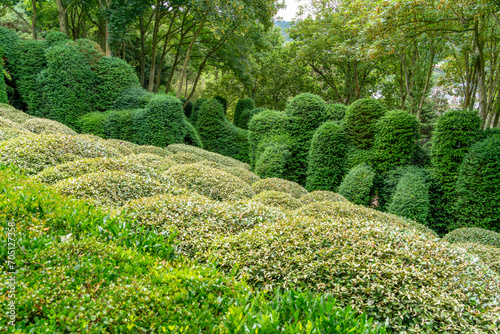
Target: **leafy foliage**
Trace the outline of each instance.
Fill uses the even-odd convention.
[[[344,118],[347,111],[348,107],[342,104],[338,103],[333,103],[335,104],[328,104],[326,110],[325,117],[325,121],[342,121]]]
[[[281,177],[284,175],[287,162],[291,155],[291,153],[285,140],[279,140],[283,137],[275,137],[273,141],[267,140],[260,144],[257,150],[262,152],[255,164],[255,171],[260,177],[265,178]]]
[[[140,109],[145,107],[153,96],[153,94],[148,92],[144,89],[140,87],[133,86],[123,89],[114,101],[113,108],[115,110]]]
[[[262,203],[268,206],[281,208],[290,210],[294,210],[302,206],[303,204],[300,199],[296,199],[290,194],[273,190],[266,190],[268,191],[263,191],[258,194],[252,198],[252,201]]]
[[[308,193],[307,190],[298,184],[292,181],[287,180],[278,178],[266,178],[268,179],[263,179],[256,182],[252,185],[252,189],[258,194],[264,191],[271,191],[271,190],[290,194],[291,195],[296,198],[300,198],[304,195]]]
[[[241,113],[240,120],[240,125],[239,127],[243,129],[248,129],[248,124],[251,118],[261,112],[268,109],[262,108],[257,108],[250,110],[251,109],[246,109]]]
[[[375,172],[369,165],[361,164],[351,169],[343,179],[338,189],[338,193],[343,196],[348,200],[354,203],[366,206],[370,206],[371,202],[371,197],[374,184]]]
[[[466,227],[462,228],[456,229],[450,232],[443,237],[443,240],[452,243],[456,243],[467,242],[476,243],[484,245],[488,245],[500,248],[500,233],[485,229],[476,227]]]
[[[382,105],[375,100],[371,99],[361,99],[350,105],[345,116],[345,124],[348,134],[350,142],[354,144],[357,148],[365,150],[371,148],[374,142],[376,129],[376,122],[385,114],[386,110]]]
[[[234,119],[233,121],[234,125],[240,128],[244,128],[247,126],[242,118],[242,116],[243,112],[247,110],[251,110],[255,109],[255,103],[253,99],[249,98],[244,98],[246,99],[241,99],[237,102],[234,113]]]

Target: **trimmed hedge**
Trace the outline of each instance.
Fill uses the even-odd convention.
[[[106,125],[108,117],[108,113],[95,112],[91,112],[79,117],[76,127],[79,131],[79,132],[87,134],[92,134],[103,138],[107,138],[106,133]]]
[[[183,140],[183,143],[201,148],[203,147],[203,145],[200,137],[194,126],[186,119],[185,122],[186,127],[187,131],[185,136]]]
[[[47,119],[37,118],[33,118],[23,122],[22,126],[29,131],[36,134],[53,134],[74,135],[78,133],[61,123]]]
[[[66,179],[58,182],[53,185],[54,189],[64,195],[89,200],[100,205],[109,206],[121,206],[130,200],[162,194],[170,193],[178,195],[186,191],[176,187],[166,178],[159,179],[147,177],[119,171],[108,171],[85,174],[78,177]]]
[[[21,124],[30,119],[35,117],[21,111],[14,108],[14,107],[7,104],[0,103],[0,117],[11,120],[12,121],[16,123],[21,123]]]
[[[345,197],[348,200],[354,203],[370,207],[372,191],[374,186],[375,172],[369,165],[361,164],[351,169],[343,179],[338,189],[338,193]]]
[[[172,179],[180,186],[193,190],[214,200],[223,201],[233,201],[252,197],[254,192],[247,183],[235,176],[216,169],[198,164],[186,164],[184,165],[178,165],[173,167],[167,171],[167,175]]]
[[[252,189],[258,194],[264,191],[272,190],[289,194],[296,198],[300,198],[309,192],[304,188],[298,184],[292,181],[287,180],[278,178],[266,178],[268,179],[263,179],[256,182],[252,185]]]
[[[155,146],[149,145],[137,145],[131,148],[131,149],[134,154],[153,154],[162,157],[167,157],[172,156],[172,153],[166,149]]]
[[[36,174],[46,168],[78,159],[89,158],[106,157],[115,158],[121,156],[118,152],[105,144],[82,137],[78,136],[50,135],[30,135],[19,137],[0,143],[0,162],[6,165],[14,165],[23,171],[27,174]]]
[[[469,253],[477,255],[490,269],[494,271],[500,275],[500,248],[469,242],[471,243],[457,243],[453,245],[464,249]]]
[[[0,142],[8,140],[22,136],[27,134],[27,132],[20,130],[15,128],[5,127],[0,126]]]
[[[174,156],[165,157],[150,153],[141,153],[139,154],[135,154],[123,157],[122,160],[128,163],[141,165],[145,167],[153,170],[157,172],[157,173],[161,173],[166,171],[177,164],[172,158]]]
[[[3,61],[0,61],[0,103],[5,103],[5,104],[9,103],[9,100],[7,94],[7,86],[5,82],[4,73],[3,71],[5,70],[3,65]]]
[[[385,113],[387,109],[374,99],[361,99],[350,105],[346,113],[344,121],[350,142],[356,146],[356,148],[365,150],[371,148],[374,142],[376,129],[375,124]]]
[[[196,127],[198,121],[201,108],[204,102],[205,102],[209,99],[202,98],[200,98],[196,100],[193,106],[189,120],[192,125]]]
[[[375,137],[372,156],[372,166],[378,171],[382,173],[387,171],[396,167],[410,164],[417,148],[417,142],[419,135],[419,123],[415,115],[411,115],[406,111],[398,110],[388,111],[388,112],[378,120],[375,126]]]
[[[429,187],[426,181],[425,175],[421,172],[406,172],[398,183],[391,202],[388,208],[388,212],[417,221],[419,223],[427,225],[429,217],[430,204],[429,193]]]
[[[246,128],[246,124],[244,122],[241,117],[244,111],[248,110],[252,111],[251,110],[255,109],[255,103],[253,99],[249,98],[244,98],[246,99],[239,99],[237,103],[234,111],[234,115],[233,124],[238,127],[241,128]]]
[[[469,227],[465,228],[460,228],[452,231],[447,234],[443,238],[443,240],[452,243],[465,242],[469,242],[478,243],[484,245],[488,245],[500,248],[500,233],[485,229],[476,227]]]
[[[203,165],[220,170],[238,177],[250,185],[260,180],[260,177],[249,170],[245,168],[241,167],[229,167],[213,161],[207,160],[203,160],[197,163]]]
[[[217,100],[222,106],[223,107],[224,115],[226,114],[227,110],[227,100],[223,97],[219,96],[215,96],[213,99]]]
[[[202,158],[192,153],[183,152],[179,152],[172,155],[170,158],[178,164],[191,164],[199,162],[203,160]]]
[[[252,202],[258,202],[268,206],[274,207],[281,208],[285,210],[293,210],[297,209],[303,205],[300,199],[294,197],[287,193],[272,190],[269,190],[261,192],[252,198]]]
[[[288,133],[287,131],[290,121],[288,115],[282,112],[269,110],[266,110],[252,117],[248,125],[249,131],[248,135],[249,141],[249,148],[250,162],[253,168],[265,149],[266,141],[276,141],[272,138],[280,137],[283,138],[282,141],[287,142],[286,138]]]
[[[430,177],[430,176],[427,170],[424,170],[416,166],[400,166],[380,175],[377,183],[379,210],[384,211],[388,211],[388,206],[392,203],[394,194],[395,194],[398,185],[402,178],[408,173],[415,173],[413,174],[423,173],[427,181]]]
[[[284,177],[285,178],[298,183],[304,185],[306,181],[309,151],[314,132],[321,125],[326,108],[326,104],[319,96],[308,93],[303,93],[293,98],[288,105],[286,111],[290,117],[290,124],[289,128],[290,140],[289,148],[291,155],[287,162],[286,171]]]
[[[335,104],[328,104],[326,110],[324,118],[324,121],[337,121],[339,122],[343,120],[347,111],[348,107],[343,104],[337,103],[333,103]]]
[[[147,91],[141,87],[134,86],[123,89],[114,101],[112,109],[117,110],[121,110],[140,109],[145,107],[154,96],[154,94]]]
[[[247,109],[243,111],[240,117],[240,128],[244,129],[248,129],[248,124],[251,118],[256,115],[263,111],[268,110],[265,108],[257,108],[250,110],[251,109]]]
[[[309,152],[306,187],[309,191],[320,190],[333,191],[337,189],[347,171],[347,156],[348,146],[347,135],[344,128],[332,122],[326,122],[319,127],[314,133]]]
[[[312,203],[328,201],[331,202],[346,202],[347,200],[342,195],[328,191],[313,191],[309,193],[304,195],[299,199],[304,203],[304,205],[312,204]]]
[[[456,185],[456,200],[454,206],[454,210],[456,221],[451,224],[450,229],[461,227],[479,227],[500,232],[500,135],[494,135],[474,145],[468,154],[464,159],[459,171],[458,178]]]
[[[265,140],[259,145],[258,152],[262,151],[255,164],[255,171],[260,177],[265,178],[281,177],[284,175],[287,162],[291,155],[291,153],[286,142],[288,138],[282,139],[280,137],[276,137],[271,140],[273,141]]]
[[[16,129],[17,130],[22,131],[28,134],[30,133],[30,131],[26,129],[20,124],[18,123],[2,117],[0,117],[0,127]]]
[[[174,153],[189,153],[193,154],[197,156],[203,160],[208,160],[229,167],[239,167],[244,168],[249,170],[250,169],[249,165],[238,160],[216,153],[208,151],[207,150],[192,146],[183,144],[173,144],[168,146],[169,150]]]

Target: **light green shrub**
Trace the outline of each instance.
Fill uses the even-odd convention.
[[[252,188],[255,192],[257,194],[267,190],[272,190],[287,193],[291,195],[296,198],[299,198],[308,193],[308,192],[305,188],[294,182],[283,179],[277,178],[266,178],[268,179],[263,179],[256,182],[252,184]]]
[[[247,169],[251,169],[249,165],[233,158],[216,153],[208,151],[207,150],[192,146],[183,144],[172,144],[167,147],[171,152],[176,153],[190,153],[196,155],[204,160],[208,160],[229,167],[239,167]]]
[[[8,104],[0,103],[0,117],[6,119],[8,119],[14,122],[19,123],[24,123],[25,121],[34,117],[21,111],[16,109]]]
[[[122,160],[126,162],[141,165],[145,167],[153,170],[159,173],[165,172],[173,166],[177,164],[171,157],[166,157],[153,154],[149,153],[143,153],[139,154],[135,154],[123,157]]]
[[[10,140],[11,139],[16,138],[20,136],[27,135],[27,132],[15,128],[5,127],[1,127],[0,125],[0,141]]]
[[[255,164],[255,171],[260,177],[265,178],[282,177],[285,173],[288,159],[291,157],[291,153],[285,141],[281,141],[280,138],[275,138],[270,141],[265,140],[259,145],[258,152],[262,151],[262,153],[258,155],[258,158]]]
[[[244,98],[246,99],[241,99],[237,102],[234,113],[234,117],[233,121],[234,125],[240,128],[246,128],[246,125],[243,120],[242,117],[243,112],[247,110],[251,111],[251,110],[255,109],[255,103],[253,99],[249,98]]]
[[[191,164],[199,162],[203,160],[202,158],[194,154],[185,152],[179,152],[181,153],[176,153],[170,156],[170,158],[178,164]]]
[[[472,254],[477,255],[489,268],[495,272],[500,275],[500,248],[496,247],[469,242],[470,243],[456,243],[453,245],[464,249],[468,252]]]
[[[47,119],[37,118],[33,118],[25,121],[22,125],[25,129],[31,132],[37,134],[53,134],[72,135],[76,135],[77,132],[61,123]]]
[[[261,203],[268,206],[281,208],[285,210],[294,210],[302,206],[303,204],[300,199],[295,198],[288,193],[281,192],[272,190],[266,190],[268,191],[263,191],[258,194],[252,198],[252,201]]]
[[[347,202],[347,198],[346,200],[342,195],[332,192],[328,191],[313,191],[309,193],[304,195],[299,199],[304,203],[304,205],[312,204],[312,203],[328,201],[331,202]]]
[[[326,121],[336,121],[338,122],[343,120],[347,111],[348,107],[342,104],[338,103],[333,103],[335,104],[329,104],[327,105],[324,117],[325,122]]]
[[[443,240],[451,243],[466,242],[471,242],[480,244],[484,245],[488,245],[500,248],[500,233],[476,227],[466,227],[457,229],[450,232],[443,237]]]
[[[375,172],[370,166],[363,164],[352,168],[349,172],[343,179],[338,189],[338,193],[345,197],[348,200],[354,203],[370,207],[372,191],[374,186]]]
[[[255,194],[250,186],[242,180],[234,175],[228,174],[219,170],[198,164],[187,164],[183,165],[178,165],[171,168],[167,171],[167,175],[177,184],[181,187],[190,189],[208,197],[214,200],[225,201],[234,201],[252,197]]]
[[[232,175],[236,176],[244,181],[248,184],[251,185],[256,182],[260,180],[260,177],[249,170],[245,168],[241,167],[229,167],[210,160],[203,160],[197,163],[203,165],[213,168],[218,169]]]
[[[23,132],[30,133],[30,131],[26,129],[20,124],[11,120],[6,118],[0,117],[0,127],[15,129]]]
[[[133,153],[136,154],[153,154],[164,157],[172,156],[172,154],[169,150],[155,146],[149,145],[138,145],[131,148]]]

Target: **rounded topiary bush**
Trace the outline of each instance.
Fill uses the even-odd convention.
[[[233,201],[252,197],[255,193],[250,186],[242,180],[235,176],[216,169],[198,164],[187,164],[183,165],[178,165],[173,167],[167,171],[167,175],[175,181],[180,186],[193,190],[214,200],[223,201]]]
[[[344,129],[340,126],[332,122],[326,122],[319,127],[314,134],[309,152],[306,187],[309,191],[320,190],[332,191],[337,189],[347,171],[347,160],[348,146],[347,135]]]
[[[52,31],[48,33],[47,34],[44,41],[48,47],[52,46],[58,43],[64,43],[68,41],[69,39],[67,35],[59,31]]]
[[[324,118],[325,121],[342,121],[344,118],[347,111],[348,107],[343,104],[337,103],[333,103],[335,104],[331,104],[327,105],[327,106]]]
[[[454,206],[454,210],[456,221],[452,224],[451,228],[462,227],[480,227],[500,232],[500,135],[494,135],[474,145],[468,154],[464,159],[459,171],[458,178],[456,185],[456,201]]]
[[[6,119],[13,121],[13,122],[22,124],[23,123],[27,120],[35,117],[33,116],[32,116],[14,108],[14,107],[7,104],[1,103],[0,104],[0,117]]]
[[[160,179],[147,177],[119,171],[111,171],[107,172],[86,174],[79,177],[62,180],[53,185],[54,189],[65,195],[90,200],[100,205],[111,206],[121,206],[130,200],[167,193],[180,194],[186,191],[176,187],[166,178]]]
[[[495,247],[486,245],[479,244],[471,242],[466,243],[457,243],[453,245],[464,249],[468,252],[472,254],[477,255],[489,268],[495,272],[500,275],[500,248]]]
[[[363,164],[353,167],[344,178],[338,189],[338,193],[345,197],[348,200],[354,203],[366,206],[370,206],[371,202],[371,197],[374,184],[375,172],[370,166]]]
[[[249,170],[245,168],[241,167],[229,167],[213,161],[207,160],[203,160],[197,163],[203,165],[213,168],[218,169],[232,175],[236,176],[246,182],[247,184],[251,185],[256,182],[260,180],[260,177]]]
[[[252,198],[252,201],[262,203],[268,206],[276,207],[281,208],[287,210],[294,210],[302,206],[303,204],[300,199],[295,198],[288,193],[281,192],[272,190],[269,190],[261,192]]]
[[[81,133],[87,134],[91,134],[105,138],[107,137],[107,128],[106,128],[108,117],[108,113],[96,112],[90,112],[78,118],[75,128]]]
[[[300,198],[309,192],[306,189],[298,184],[292,181],[287,180],[278,178],[267,178],[258,181],[253,184],[252,187],[256,194],[258,194],[264,191],[272,190],[287,193],[291,195],[296,198]]]
[[[396,191],[398,184],[404,176],[408,173],[412,173],[423,174],[426,179],[430,181],[430,176],[428,171],[419,167],[409,165],[411,166],[403,166],[397,167],[385,173],[381,174],[377,183],[378,209],[382,211],[388,211],[388,207],[392,202],[393,197]]]
[[[304,205],[312,204],[312,203],[328,201],[331,202],[347,202],[347,198],[346,200],[342,195],[329,191],[313,191],[309,193],[304,195],[299,199],[304,203]]]
[[[169,157],[160,156],[155,154],[147,153],[142,153],[140,154],[135,154],[123,157],[122,160],[126,162],[141,165],[145,167],[153,170],[159,173],[166,171],[172,167],[177,164],[174,160]]]
[[[141,87],[136,86],[132,86],[123,89],[120,91],[113,104],[113,109],[118,110],[137,109],[144,108],[154,96],[154,94],[147,91]]]
[[[291,119],[285,113],[277,111],[265,110],[252,117],[248,125],[249,133],[249,147],[250,163],[254,168],[266,145],[270,138],[277,137],[279,136],[285,138],[288,133],[287,130]],[[287,142],[287,139],[283,140]]]
[[[385,114],[386,110],[380,103],[373,99],[361,99],[350,105],[347,111],[344,119],[350,142],[354,144],[357,148],[365,150],[371,148],[373,144],[376,130],[375,125],[379,119]]]
[[[485,229],[476,227],[470,227],[468,228],[460,228],[452,231],[447,234],[443,237],[443,240],[451,243],[466,242],[470,242],[493,246],[499,248],[500,248],[500,233]]]
[[[32,178],[38,181],[49,184],[53,184],[62,180],[74,177],[78,177],[85,174],[101,172],[118,171],[135,174],[151,178],[161,178],[157,171],[134,162],[127,160],[107,158],[93,158],[91,159],[84,159],[72,161],[67,163],[47,168],[36,175]]]
[[[192,153],[182,152],[172,154],[171,159],[174,161],[178,164],[191,164],[199,162],[203,160],[202,158]]]
[[[172,153],[168,150],[160,147],[149,145],[137,145],[131,148],[134,154],[152,154],[163,157],[172,156]]]
[[[4,127],[0,126],[0,141],[11,140],[9,139],[17,138],[17,137],[29,134],[27,131],[23,131],[15,128]]]
[[[12,165],[16,166],[28,174],[36,174],[46,168],[71,161],[86,158],[107,157],[114,158],[122,156],[117,151],[102,143],[94,141],[90,139],[79,136],[47,135],[31,135],[19,137],[0,143],[0,162],[7,165]]]
[[[193,125],[187,120],[185,122],[187,131],[186,135],[183,140],[183,144],[184,143],[188,145],[194,146],[202,148],[203,144],[199,135],[197,131]]]
[[[204,98],[200,98],[196,100],[193,106],[189,120],[192,125],[196,127],[199,117],[201,106],[202,108],[203,103],[207,101],[209,99]]]
[[[203,160],[208,160],[229,167],[239,167],[244,168],[249,170],[250,166],[247,164],[235,159],[216,153],[208,151],[204,149],[188,145],[182,144],[174,144],[168,146],[168,149],[174,153],[188,153],[193,154],[197,156]]]
[[[291,153],[286,142],[280,141],[277,137],[274,141],[264,141],[259,147],[259,151],[262,151],[255,164],[255,171],[260,177],[265,178],[281,177],[284,175],[287,162],[291,155]]]
[[[417,142],[419,135],[419,122],[415,116],[410,114],[406,111],[398,110],[394,110],[388,112],[378,120],[375,126],[376,130],[372,156],[372,165],[378,172],[385,172],[395,167],[410,164],[417,148]]]
[[[245,128],[245,125],[243,120],[241,116],[242,116],[243,112],[247,110],[251,110],[255,109],[255,103],[253,99],[249,98],[244,98],[246,99],[241,99],[237,102],[234,113],[234,119],[233,121],[234,125],[240,128]]]
[[[398,183],[390,204],[388,208],[388,212],[417,221],[419,223],[426,225],[429,219],[430,207],[429,188],[425,176],[422,172],[407,172]]]
[[[268,110],[265,108],[257,108],[250,110],[251,109],[247,109],[243,111],[240,117],[240,125],[239,127],[243,129],[248,129],[248,124],[251,118],[256,115],[263,111]]]
[[[134,154],[133,150],[138,146],[138,145],[125,141],[117,139],[107,139],[106,142],[108,145],[114,148],[118,151],[123,155],[127,155]]]
[[[226,114],[227,110],[227,101],[224,97],[220,96],[216,96],[212,99],[214,99],[220,103],[222,105],[224,114]]]
[[[73,135],[77,135],[77,132],[68,127],[61,123],[47,119],[37,118],[33,118],[23,122],[22,126],[29,131],[36,134],[54,134]]]
[[[27,132],[25,133],[30,133],[30,131],[26,129],[20,124],[11,120],[6,118],[0,117],[0,127],[15,129],[17,130]]]
[[[288,105],[286,111],[290,118],[289,132],[291,141],[289,147],[291,155],[288,160],[285,174],[285,178],[300,184],[305,184],[308,164],[308,156],[312,138],[315,131],[322,123],[326,108],[326,103],[318,96],[308,93],[303,93],[293,98]]]

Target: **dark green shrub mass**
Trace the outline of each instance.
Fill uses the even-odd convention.
[[[481,135],[480,125],[481,121],[476,112],[460,111],[457,110],[448,112],[438,118],[435,130],[432,137],[431,162],[432,171],[435,179],[442,191],[442,201],[441,206],[445,213],[442,224],[448,225],[454,221],[453,217],[452,208],[455,201],[455,185],[458,175],[459,169],[463,159],[467,154],[472,146],[480,139]]]
[[[187,127],[181,102],[174,97],[166,95],[157,95],[150,101],[145,110],[144,117],[141,123],[134,124],[134,130],[141,134],[142,140],[148,145],[158,146],[162,148],[175,143],[182,143],[187,133]]]
[[[4,68],[2,62],[0,62],[0,103],[8,104],[9,100],[8,100],[6,83],[5,82],[4,73],[3,75]]]
[[[6,63],[6,69],[10,71],[12,66],[16,64],[17,56],[17,50],[18,44],[20,40],[17,34],[13,31],[7,28],[0,26],[0,49],[2,50],[2,54]]]
[[[47,64],[47,68],[40,73],[37,78],[37,84],[40,90],[39,98],[40,100],[40,106],[37,112],[38,116],[55,120],[71,127],[75,127],[78,117],[92,111],[97,80],[97,76],[93,71],[83,55],[72,45],[59,43],[46,50]]]
[[[388,208],[391,203],[398,184],[405,174],[410,173],[424,173],[426,178],[430,177],[428,172],[416,166],[401,166],[393,169],[380,175],[376,180],[378,193],[379,210],[388,212]]]
[[[201,139],[194,126],[186,119],[185,122],[187,131],[183,141],[186,144],[194,146],[201,148],[203,148],[203,145]]]
[[[81,116],[78,120],[76,127],[80,133],[88,134],[92,134],[106,139],[106,127],[107,117],[106,113],[98,112],[92,112]]]
[[[242,113],[246,110],[251,110],[255,109],[255,103],[253,99],[249,98],[244,98],[246,99],[239,99],[237,103],[234,112],[234,119],[233,121],[234,125],[240,128],[245,128],[245,124],[243,124],[241,117]]]
[[[139,87],[139,81],[133,68],[127,63],[121,59],[114,57],[102,57],[97,66],[96,73],[98,77],[97,99],[95,109],[98,110],[107,110],[112,107],[115,101],[125,89],[132,86]]]
[[[116,111],[112,110],[104,113],[106,117],[105,125],[105,134],[106,138],[121,139],[119,140],[132,141],[133,139],[134,131],[132,119],[132,110],[124,110]]]
[[[52,31],[47,34],[44,41],[47,47],[50,47],[58,43],[60,43],[68,41],[69,39],[67,35],[59,31]]]
[[[348,200],[354,203],[366,206],[370,206],[371,202],[371,197],[374,184],[375,172],[369,165],[361,164],[351,169],[343,179],[339,187],[337,192]]]
[[[325,121],[342,121],[344,118],[348,107],[343,104],[337,103],[333,103],[335,104],[331,104],[327,105],[327,106],[324,118]]]
[[[429,217],[430,202],[429,193],[429,187],[426,181],[425,174],[422,172],[417,172],[411,171],[404,174],[397,186],[391,202],[388,208],[388,212],[403,217],[414,220],[421,224],[426,225]]]
[[[283,136],[287,134],[287,129],[289,125],[290,119],[285,113],[277,111],[266,110],[251,118],[248,126],[249,130],[249,147],[250,163],[254,168],[259,158],[266,146],[263,142],[267,141],[271,138],[277,136]]]
[[[373,144],[376,130],[375,125],[379,119],[385,114],[386,108],[374,99],[361,99],[350,105],[346,113],[344,120],[349,139],[358,149],[370,149]]]
[[[248,129],[248,124],[251,118],[255,115],[265,110],[268,110],[265,108],[256,108],[252,110],[247,109],[243,111],[240,117],[240,128],[244,129]]]
[[[95,42],[88,39],[76,39],[78,40],[68,42],[69,44],[74,46],[78,51],[85,59],[88,64],[90,65],[93,70],[99,70],[101,59],[105,58],[105,54],[102,50],[99,44]],[[110,56],[106,58],[111,58]]]
[[[216,99],[212,99],[205,102],[202,106],[196,128],[203,144],[204,149],[237,159],[243,161],[248,161],[248,137],[246,131],[235,127],[226,117],[221,104]]]
[[[413,156],[417,147],[417,142],[419,134],[419,123],[417,119],[414,115],[410,115],[407,111],[398,110],[394,110],[388,112],[378,120],[375,127],[376,131],[372,157],[372,165],[378,172],[385,172],[395,167],[410,164]]]
[[[289,130],[291,140],[290,147],[291,155],[286,168],[285,178],[303,185],[305,184],[310,144],[314,133],[321,123],[326,109],[326,104],[319,96],[308,93],[304,93],[293,98],[287,107],[287,113],[291,118]]]
[[[340,126],[332,122],[326,122],[317,129],[313,137],[309,154],[307,176],[306,187],[309,191],[322,190],[335,191],[342,180],[342,178],[347,171],[347,136],[345,130]]]
[[[148,92],[141,87],[133,86],[132,87],[128,87],[122,90],[118,97],[114,100],[113,109],[118,110],[135,109],[144,108],[155,94]]]
[[[192,125],[196,127],[196,125],[198,121],[200,111],[202,104],[208,100],[209,99],[202,98],[200,98],[195,101],[189,120],[190,121]]]
[[[489,138],[475,144],[465,158],[460,168],[456,188],[456,200],[454,208],[456,220],[451,229],[459,227],[479,227],[500,232],[500,135],[494,135]]]
[[[223,106],[224,114],[226,114],[227,110],[227,100],[223,97],[219,96],[215,96],[214,99],[216,100]]]
[[[265,142],[264,148],[261,148],[262,152],[259,157],[255,164],[255,173],[262,178],[281,178],[285,171],[285,167],[288,160],[291,154],[286,143],[277,136],[276,140],[268,141]]]
[[[475,227],[471,227],[469,228],[462,228],[456,229],[450,232],[443,237],[443,240],[452,243],[456,243],[469,242],[478,243],[484,245],[488,245],[500,248],[500,233],[495,232],[493,231]]]

